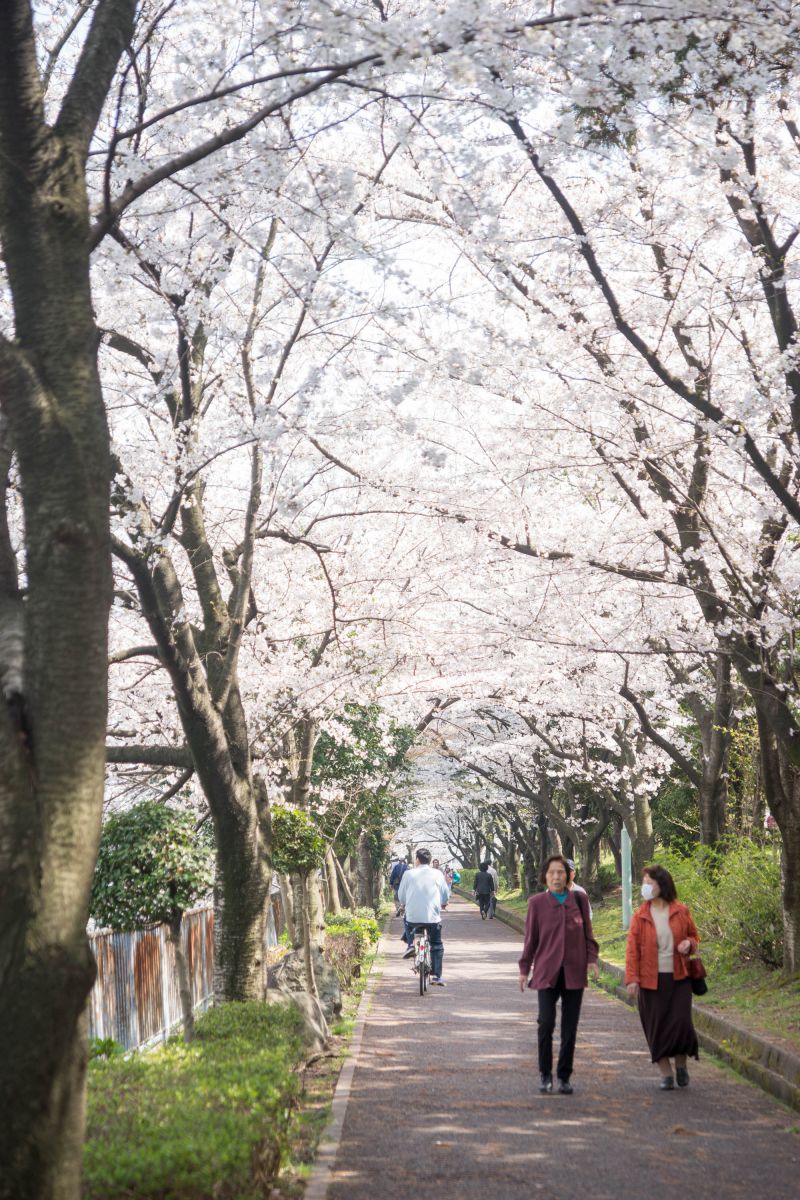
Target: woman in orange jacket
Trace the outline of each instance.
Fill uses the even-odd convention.
[[[627,939],[625,981],[629,995],[637,1000],[641,1020],[653,1062],[657,1064],[661,1073],[660,1088],[664,1090],[688,1086],[687,1056],[698,1057],[698,1039],[692,1023],[692,991],[686,962],[699,945],[698,931],[688,907],[678,901],[674,882],[669,872],[661,866],[649,866],[644,869],[641,889],[644,902],[633,916]],[[675,1080],[670,1061],[673,1057],[675,1061]]]

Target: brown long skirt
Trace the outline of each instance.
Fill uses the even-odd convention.
[[[692,1020],[692,1000],[691,981],[687,979],[676,981],[672,973],[659,973],[657,989],[639,988],[638,1006],[642,1025],[651,1055],[651,1060],[655,1063],[661,1059],[681,1055],[698,1058],[698,1041]]]

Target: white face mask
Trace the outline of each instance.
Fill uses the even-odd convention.
[[[654,885],[650,883],[643,883],[641,886],[641,892],[642,898],[646,901],[651,901],[654,897]]]

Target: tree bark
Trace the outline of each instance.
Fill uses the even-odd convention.
[[[325,864],[327,891],[327,911],[337,914],[342,912],[342,905],[339,890],[335,856],[330,846],[326,849]]]
[[[189,970],[183,943],[182,928],[183,913],[178,912],[168,924],[168,940],[173,948],[177,981],[182,1014],[184,1039],[188,1043],[194,1039],[195,1026]]]
[[[135,0],[106,0],[98,6],[56,124],[46,121],[30,6],[25,0],[8,0],[0,6],[0,242],[14,309],[15,339],[0,338],[0,402],[18,460],[24,512],[27,580],[22,620],[21,688],[0,697],[0,893],[4,917],[0,937],[0,1026],[4,1034],[0,1063],[0,1159],[4,1167],[0,1195],[17,1200],[71,1200],[79,1194],[84,1117],[86,1050],[84,1007],[96,970],[84,931],[102,813],[107,680],[107,623],[112,594],[109,531],[109,439],[96,358],[98,341],[90,287],[88,239],[89,213],[84,173],[89,142],[120,53],[132,36]]]
[[[354,896],[341,861],[334,854],[334,861],[340,884],[345,896],[345,901],[349,909],[353,910],[357,907]]]

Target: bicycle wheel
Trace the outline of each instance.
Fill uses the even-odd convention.
[[[420,962],[418,967],[419,983],[419,991],[421,996],[424,995],[427,989],[427,978],[426,963],[424,957]]]

